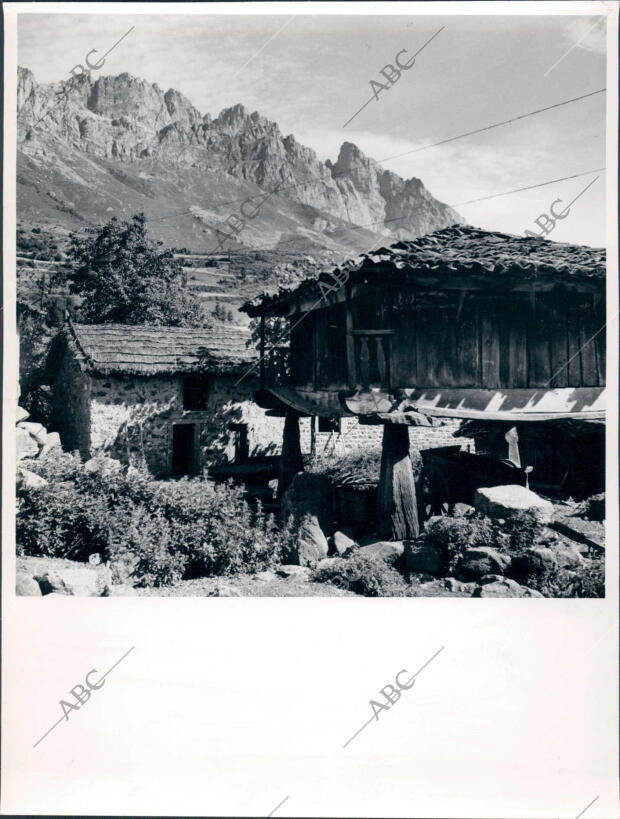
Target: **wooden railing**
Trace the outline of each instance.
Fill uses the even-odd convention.
[[[391,338],[393,334],[393,330],[351,330],[354,342],[355,381],[357,387],[364,389],[372,387],[380,387],[389,391],[391,383]]]

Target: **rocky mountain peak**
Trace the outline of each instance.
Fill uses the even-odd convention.
[[[292,134],[283,136],[277,124],[239,103],[223,109],[215,119],[200,112],[182,92],[171,88],[164,92],[159,86],[125,72],[116,76],[100,76],[92,83],[86,75],[73,87],[68,98],[56,106],[59,84],[40,85],[28,68],[18,70],[18,143],[24,194],[36,212],[49,212],[69,223],[80,185],[85,189],[80,213],[93,212],[105,216],[112,212],[155,208],[170,213],[170,197],[179,196],[180,213],[193,213],[191,207],[210,215],[203,220],[211,226],[226,217],[217,202],[238,201],[240,194],[254,196],[260,189],[276,193],[238,240],[240,244],[277,244],[285,234],[333,248],[335,225],[372,226],[372,231],[410,239],[463,220],[458,214],[434,198],[419,179],[405,180],[368,158],[353,142],[343,142],[336,162],[320,162],[314,150],[298,142]],[[162,231],[163,238],[181,246],[191,239],[204,241],[205,231],[195,217],[180,216],[175,240]],[[114,179],[114,192],[107,193],[110,178]],[[42,184],[44,173],[56,181]],[[35,207],[33,198],[42,197],[42,203]],[[45,126],[37,124],[45,114]],[[65,198],[57,191],[67,189]]]

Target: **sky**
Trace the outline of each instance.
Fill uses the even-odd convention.
[[[535,222],[558,199],[556,214],[578,196],[569,213],[557,221],[547,238],[595,246],[605,245],[605,172],[593,172],[605,166],[605,93],[600,94],[481,133],[421,151],[415,149],[605,88],[605,19],[601,16],[564,15],[474,16],[325,16],[307,13],[294,15],[22,14],[19,19],[18,49],[20,65],[30,68],[39,82],[61,81],[93,49],[92,64],[132,27],[136,27],[107,55],[104,67],[91,75],[127,73],[184,93],[201,112],[213,114],[238,103],[278,123],[280,130],[315,150],[321,159],[336,159],[343,141],[354,142],[364,153],[405,178],[418,177],[435,197],[457,209],[471,225],[518,234],[541,231]],[[388,87],[380,72],[399,52],[402,65],[424,46],[412,66]],[[471,200],[591,171],[585,175],[539,188],[471,204]],[[369,104],[346,125],[367,100]]]

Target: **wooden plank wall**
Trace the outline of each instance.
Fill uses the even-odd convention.
[[[392,347],[392,386],[397,387],[481,387],[490,389],[539,387],[602,386],[605,382],[605,332],[600,330],[606,320],[604,295],[558,289],[551,291],[492,293],[477,291],[447,291],[440,294],[420,294],[408,299],[407,309],[398,311],[387,325],[395,331]]]
[[[481,387],[491,389],[603,386],[605,376],[605,314],[605,295],[557,288],[553,291],[487,292],[476,290],[449,290],[431,293],[407,291],[398,294],[396,308],[391,308],[387,294],[369,290],[366,298],[354,300],[352,313],[353,329],[394,329],[391,345],[391,387]],[[318,388],[347,386],[346,318],[343,304],[328,309],[314,310],[297,325],[291,337],[293,383],[299,386],[315,383]],[[354,342],[356,359],[359,355],[359,339]]]

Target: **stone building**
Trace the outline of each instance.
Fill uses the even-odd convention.
[[[249,330],[230,324],[219,324],[207,329],[113,325],[82,325],[69,322],[53,341],[48,361],[49,380],[52,385],[53,407],[51,428],[59,432],[63,446],[68,451],[78,450],[84,459],[103,452],[126,463],[145,463],[156,477],[197,474],[213,463],[243,460],[251,456],[277,454],[281,438],[282,420],[268,417],[253,401],[255,351],[247,345]]]

